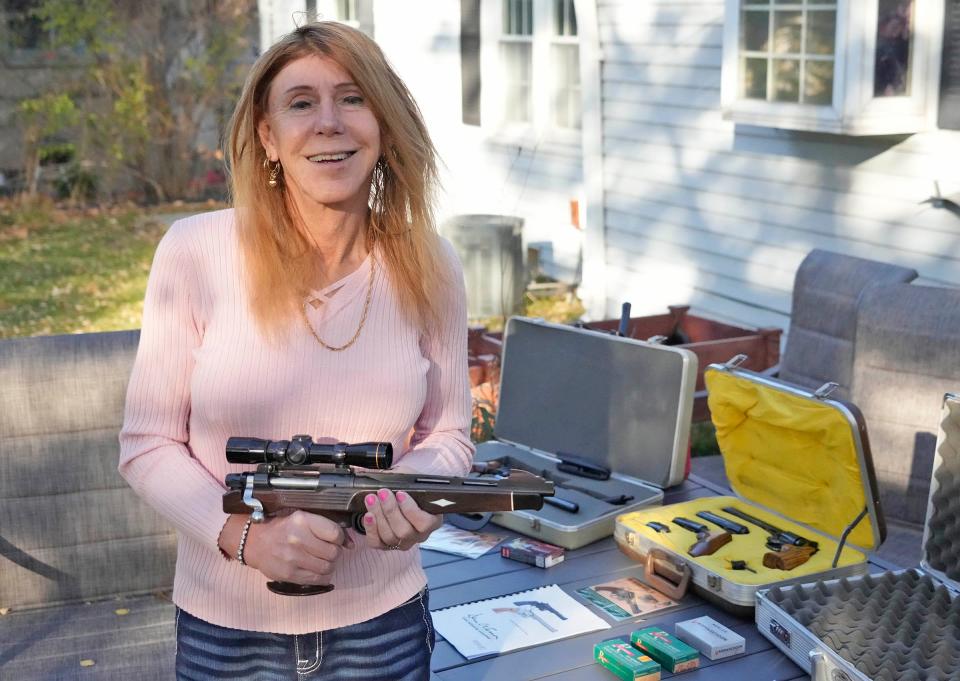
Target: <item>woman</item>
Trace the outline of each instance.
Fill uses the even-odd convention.
[[[173,598],[177,608],[177,678],[334,679],[427,679],[434,637],[417,547],[442,521],[418,508],[409,496],[383,490],[366,498],[365,536],[346,531],[324,517],[299,512],[251,525],[248,516],[228,516],[220,509],[225,475],[250,468],[226,464],[224,446],[230,435],[282,439],[305,432],[320,441],[392,441],[395,471],[464,476],[474,453],[469,439],[470,405],[466,360],[466,308],[461,269],[449,246],[436,235],[430,204],[436,179],[435,152],[415,103],[376,45],[362,33],[341,24],[326,22],[304,25],[275,44],[254,64],[232,118],[228,148],[235,208],[183,220],[173,225],[158,247],[148,285],[139,350],[130,383],[121,442],[120,473],[178,529],[178,554]],[[336,585],[330,593],[300,598],[276,595],[264,588],[267,580]]]

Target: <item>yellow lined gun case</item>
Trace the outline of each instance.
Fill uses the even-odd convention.
[[[494,514],[493,522],[547,542],[572,549],[611,535],[617,514],[662,503],[663,489],[684,480],[698,358],[690,350],[517,316],[508,321],[504,338],[499,405],[495,425],[495,439],[478,445],[475,458],[477,463],[501,462],[505,467],[526,469],[555,482],[556,494],[539,511],[519,511]]]
[[[919,568],[838,579],[820,578],[804,584],[775,587],[759,591],[756,618],[758,629],[815,680],[850,681],[944,681],[960,679],[960,555],[960,396],[949,394],[944,399],[934,460],[923,544],[923,557]]]
[[[621,550],[645,564],[647,582],[676,598],[689,587],[722,607],[743,614],[753,610],[757,590],[774,584],[809,581],[813,578],[861,574],[867,570],[867,553],[883,541],[885,529],[863,418],[854,405],[828,398],[833,383],[813,392],[739,368],[743,355],[723,365],[711,365],[705,372],[709,405],[728,480],[735,496],[710,497],[618,516],[614,536]],[[713,520],[716,516],[735,530],[725,530]],[[689,529],[691,523],[702,525],[701,535]]]

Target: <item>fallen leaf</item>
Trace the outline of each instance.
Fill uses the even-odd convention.
[[[84,659],[80,661],[80,666],[83,667],[90,667],[95,665],[95,661],[91,659]]]
[[[123,616],[129,614],[129,609],[124,608],[120,608],[115,610],[115,614],[119,616]]]
[[[8,607],[3,607],[5,608],[0,608],[0,616],[5,615],[10,611],[10,608]]]

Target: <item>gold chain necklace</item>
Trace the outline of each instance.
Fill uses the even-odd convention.
[[[370,272],[366,296],[359,324],[351,339],[343,345],[338,347],[332,346],[324,342],[316,332],[310,322],[306,314],[306,301],[299,310],[301,317],[306,327],[310,333],[321,346],[328,350],[336,352],[342,351],[352,346],[359,336],[365,323],[372,295],[372,286],[374,278],[374,259],[371,253],[370,260]]]

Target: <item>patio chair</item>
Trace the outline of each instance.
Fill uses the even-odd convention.
[[[862,296],[858,310],[853,358],[852,401],[864,412],[885,515],[889,518],[920,525],[924,524],[934,449],[943,393],[960,391],[960,289],[900,284],[869,287]]]
[[[835,395],[841,398],[849,398],[853,359],[853,346],[858,302],[866,289],[873,285],[910,282],[918,276],[915,270],[891,264],[814,249],[805,258],[797,270],[794,281],[790,327],[778,374],[780,379],[810,389],[817,389],[829,380],[840,386]]]

